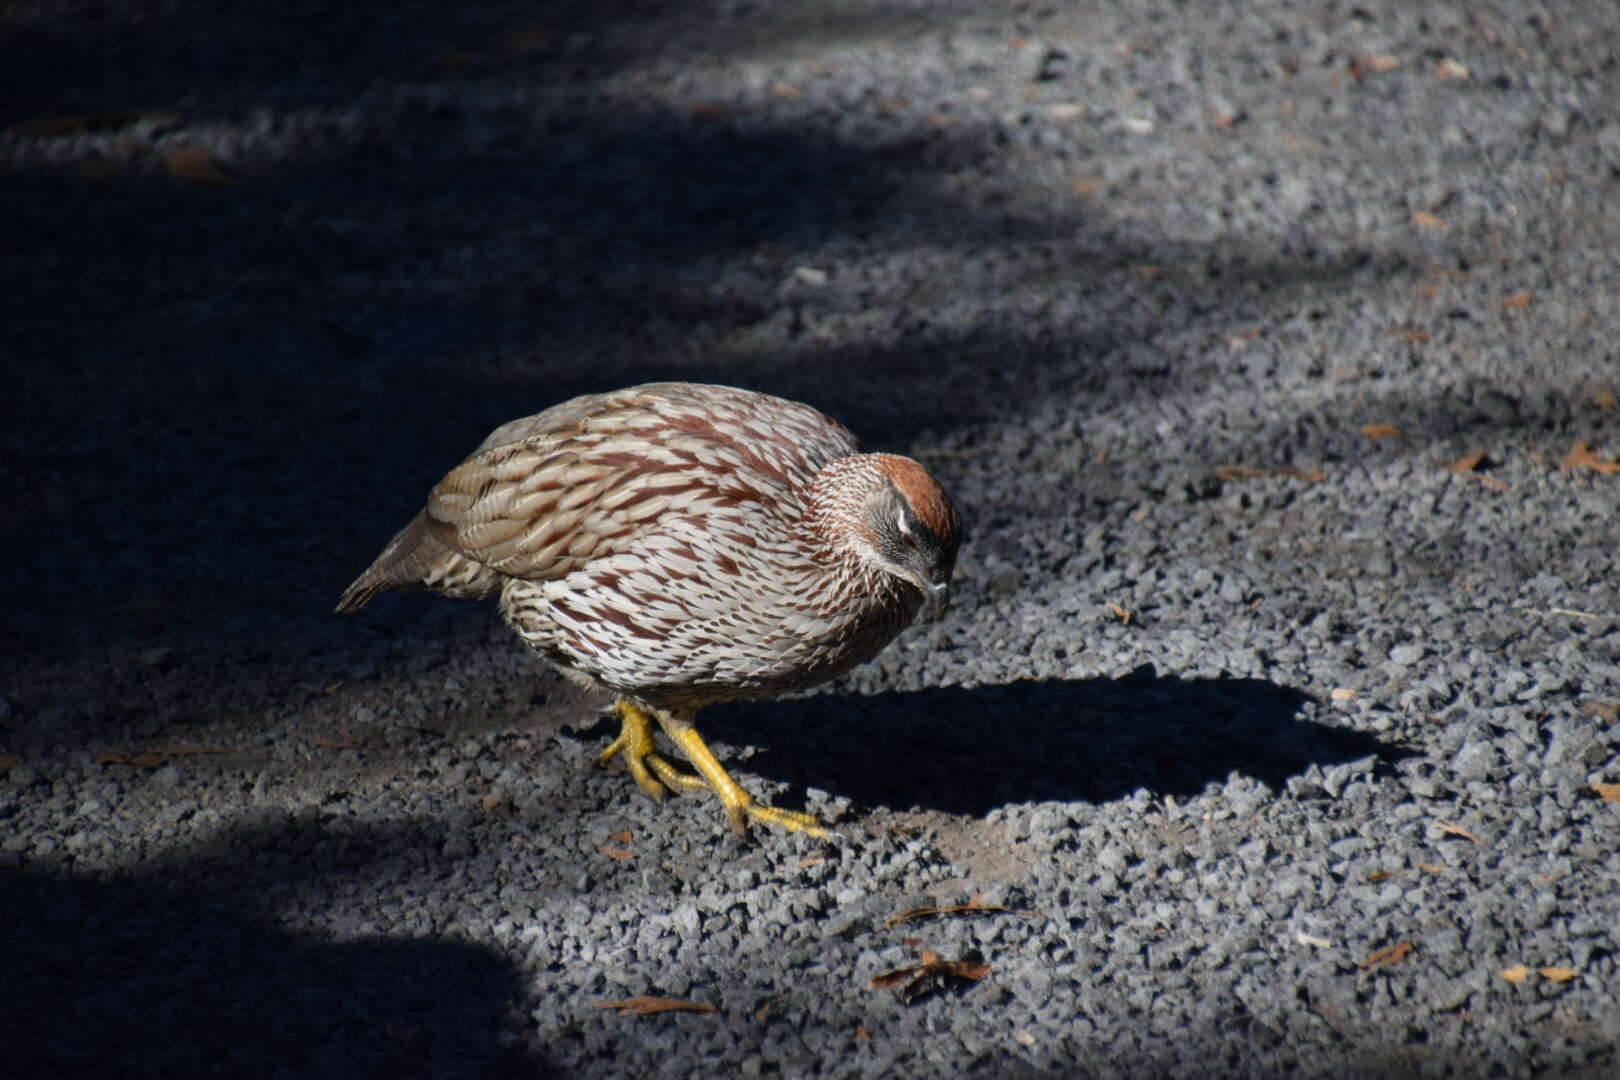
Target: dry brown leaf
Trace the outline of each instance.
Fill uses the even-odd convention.
[[[686,1011],[702,1013],[717,1013],[717,1007],[711,1004],[687,1000],[644,995],[638,995],[631,998],[617,1001],[590,1002],[590,1006],[601,1009],[617,1009],[621,1015],[646,1015],[674,1011]]]
[[[1441,80],[1465,80],[1469,78],[1469,71],[1464,65],[1453,59],[1445,58],[1437,61],[1434,66],[1434,75]]]
[[[127,170],[127,159],[98,154],[94,154],[78,160],[76,167],[78,175],[86,179],[97,180],[106,179],[121,175]]]
[[[42,114],[20,120],[9,127],[9,132],[17,136],[37,138],[62,136],[95,131],[104,132],[126,127],[144,118],[159,122],[178,120],[177,115],[159,112],[144,113],[132,110],[105,110],[86,113],[64,114]]]
[[[1480,449],[1466,454],[1462,457],[1448,463],[1444,466],[1452,472],[1462,474],[1474,472],[1479,466],[1485,462],[1485,453]]]
[[[1119,605],[1112,602],[1105,602],[1105,605],[1113,615],[1121,620],[1122,625],[1129,625],[1132,619],[1133,612]]]
[[[631,829],[626,828],[608,833],[610,838],[624,845],[629,845],[633,839],[633,833]]]
[[[1620,723],[1620,703],[1600,700],[1588,700],[1583,703],[1579,711],[1584,714],[1593,715],[1612,723]]]
[[[1499,306],[1506,308],[1523,308],[1530,305],[1534,296],[1533,290],[1526,289],[1514,294],[1499,302]]]
[[[1166,268],[1162,266],[1142,264],[1131,267],[1135,273],[1146,281],[1155,281],[1164,277],[1167,272]]]
[[[1318,469],[1306,469],[1295,466],[1287,466],[1275,468],[1261,468],[1237,465],[1221,465],[1216,467],[1216,477],[1224,481],[1242,479],[1278,476],[1284,476],[1311,482],[1318,482],[1326,478],[1325,471]]]
[[[1613,411],[1620,411],[1620,399],[1614,391],[1604,389],[1594,394],[1591,400],[1592,404],[1602,409]]]
[[[1419,861],[1414,861],[1412,865],[1417,868],[1430,873],[1448,873],[1451,868],[1443,864],[1438,864]]]
[[[1499,976],[1513,983],[1523,983],[1528,977],[1531,971],[1527,966],[1520,964],[1499,971]]]
[[[801,868],[807,868],[823,864],[826,860],[825,856],[814,855],[802,858],[797,865]]]
[[[734,115],[736,111],[733,107],[722,103],[710,102],[689,102],[682,107],[690,117],[706,119],[721,119],[728,118]]]
[[[214,186],[233,186],[238,181],[228,173],[216,155],[205,147],[188,146],[178,148],[167,153],[164,158],[164,170],[171,178],[190,183]]]
[[[1083,198],[1090,198],[1105,190],[1107,186],[1106,181],[1094,178],[1084,177],[1076,177],[1065,181],[1065,187],[1070,193]]]
[[[1590,468],[1602,474],[1620,474],[1620,461],[1609,460],[1598,455],[1588,443],[1582,440],[1574,443],[1570,451],[1559,463],[1562,468],[1570,469],[1582,467]]]
[[[1620,803],[1620,783],[1593,783],[1590,788],[1604,801]]]
[[[1416,210],[1411,213],[1411,219],[1414,225],[1427,229],[1436,229],[1445,227],[1446,223],[1443,219],[1431,212],[1422,210]]]
[[[774,96],[785,99],[795,99],[803,96],[803,92],[795,86],[785,81],[776,81],[771,84],[770,90]]]
[[[864,1024],[857,1024],[855,1032],[855,1038],[859,1041],[863,1042],[870,1041],[872,1037],[871,1034]]]
[[[1475,834],[1459,824],[1443,820],[1431,823],[1431,827],[1439,830],[1448,834],[1465,838],[1480,846],[1486,846],[1485,842]]]
[[[993,913],[1004,913],[1027,917],[1040,917],[1041,913],[1035,910],[1013,909],[1004,906],[983,904],[974,899],[968,903],[959,905],[927,906],[908,909],[889,917],[884,925],[888,928],[913,919],[937,915]]]
[[[1499,491],[1504,491],[1511,490],[1511,485],[1501,478],[1487,474],[1475,474],[1480,483]]]
[[[8,769],[17,765],[19,761],[18,755],[13,754],[0,754],[0,768]]]
[[[1538,969],[1539,974],[1544,978],[1554,982],[1562,982],[1581,977],[1582,973],[1571,968],[1560,966],[1546,966]]]
[[[1361,428],[1361,433],[1370,439],[1374,440],[1401,435],[1401,429],[1394,425],[1385,423],[1368,423]]]
[[[786,1011],[785,1006],[787,998],[786,994],[778,994],[764,1000],[755,1009],[754,1018],[757,1023],[763,1023],[777,1016],[784,1015]]]
[[[1376,54],[1366,58],[1363,62],[1365,69],[1372,72],[1382,72],[1394,69],[1400,66],[1402,62],[1399,57],[1389,54]]]
[[[1395,331],[1396,335],[1401,337],[1408,341],[1416,343],[1420,343],[1428,341],[1431,335],[1428,332],[1411,328],[1400,328]]]
[[[102,751],[95,754],[94,762],[102,764],[121,764],[143,769],[156,768],[164,764],[165,758],[160,754],[149,751],[130,750],[132,751]]]
[[[604,846],[600,846],[597,850],[608,857],[617,861],[627,861],[635,858],[635,852],[626,849]]]
[[[1391,966],[1401,962],[1416,951],[1413,943],[1409,941],[1403,941],[1377,950],[1359,963],[1360,968],[1367,969],[1377,966]]]
[[[1381,870],[1368,873],[1366,876],[1366,880],[1371,883],[1378,883],[1400,875],[1404,874],[1404,870],[1385,871]]]
[[[991,966],[976,959],[946,961],[934,950],[914,947],[919,955],[920,963],[892,970],[870,978],[869,986],[874,989],[892,989],[903,1005],[944,987],[954,980],[978,981],[991,972]]]

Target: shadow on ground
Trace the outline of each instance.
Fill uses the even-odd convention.
[[[5,974],[0,980],[0,1042],[4,1076],[71,1080],[210,1076],[327,1078],[418,1076],[518,1078],[555,1075],[547,1063],[501,1045],[500,1033],[522,1022],[522,978],[509,959],[488,948],[443,935],[429,921],[421,937],[376,937],[338,941],[277,926],[264,899],[280,888],[327,887],[313,877],[362,871],[374,848],[397,839],[372,834],[333,862],[313,850],[291,861],[277,856],[255,867],[217,844],[205,845],[183,859],[143,863],[140,873],[94,879],[54,873],[36,867],[0,871],[0,936]],[[288,837],[268,834],[241,843],[285,846]],[[244,894],[243,878],[258,883]]]
[[[1297,689],[1253,678],[1186,679],[1158,674],[1148,665],[1119,679],[1033,680],[972,688],[948,687],[859,698],[816,697],[712,708],[699,719],[708,740],[766,747],[735,767],[739,775],[752,773],[795,786],[819,788],[866,806],[903,810],[913,807],[978,817],[1001,805],[1044,800],[1104,803],[1143,789],[1162,795],[1193,796],[1239,772],[1278,790],[1307,771],[1375,756],[1386,764],[1411,756],[1410,751],[1365,734],[1300,718],[1309,696]],[[597,738],[611,729],[605,723],[585,734]]]

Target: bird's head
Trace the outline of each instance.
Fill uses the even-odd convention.
[[[909,583],[921,592],[935,621],[943,617],[948,607],[950,583],[961,536],[960,518],[949,497],[926,469],[911,458],[885,454],[866,455],[877,473],[858,511],[857,544],[863,557],[882,571]]]

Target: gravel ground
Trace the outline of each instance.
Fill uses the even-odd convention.
[[[217,4],[53,0],[0,7],[0,352],[6,363],[8,549],[0,582],[0,1046],[15,1077],[1415,1076],[1614,1076],[1620,1072],[1620,802],[1620,654],[1620,363],[1620,6],[1595,3],[969,3]],[[952,615],[910,630],[876,661],[809,695],[706,713],[710,742],[757,793],[837,819],[841,840],[731,836],[712,800],[644,801],[622,773],[591,767],[612,725],[523,651],[487,606],[393,596],[347,620],[329,609],[441,474],[498,423],[576,394],[666,377],[739,384],[813,402],[880,447],[929,462],[970,517]],[[991,969],[909,1001],[868,981],[923,951]],[[692,1000],[717,1011],[624,1015],[596,1006],[642,994]],[[969,904],[1011,909],[892,919],[909,908]]]

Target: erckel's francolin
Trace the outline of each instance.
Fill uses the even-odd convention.
[[[960,533],[959,514],[926,468],[904,456],[862,453],[845,427],[803,403],[720,385],[656,383],[577,398],[501,426],[430,492],[426,506],[343,594],[337,611],[354,612],[381,589],[417,584],[458,598],[498,595],[503,616],[529,646],[572,677],[617,693],[621,731],[599,760],[621,756],[642,791],[660,801],[667,790],[713,789],[739,831],[749,819],[822,837],[827,831],[812,815],[758,804],[721,766],[692,724],[698,709],[714,703],[767,696],[819,684],[874,656],[909,623],[925,600],[935,618],[943,616]],[[680,770],[657,751],[649,713],[699,774]]]

